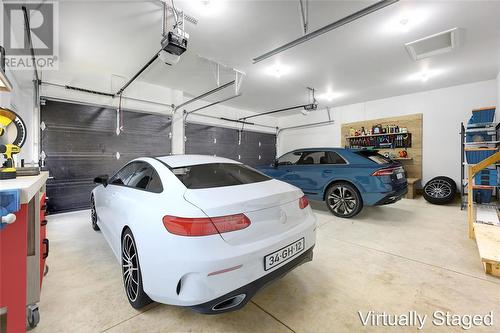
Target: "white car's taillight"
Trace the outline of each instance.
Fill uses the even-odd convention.
[[[307,196],[304,196],[299,199],[299,205],[300,209],[304,209],[305,208],[309,205],[309,202],[307,198],[305,197]]]
[[[183,236],[204,236],[229,232],[243,229],[249,226],[251,223],[248,217],[243,214],[238,214],[234,215],[208,218],[187,218],[171,216],[168,215],[163,217],[163,223],[168,232],[173,234]]]

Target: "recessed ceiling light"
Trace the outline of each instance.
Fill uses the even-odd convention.
[[[409,81],[420,81],[424,83],[437,76],[438,76],[443,73],[443,70],[432,70],[424,69],[421,71],[416,73],[409,76]]]
[[[279,63],[277,63],[267,68],[266,73],[277,78],[279,78],[282,76],[290,73],[290,67],[285,66]]]
[[[384,23],[382,28],[384,32],[392,34],[406,33],[410,31],[423,24],[428,19],[429,15],[429,11],[422,8],[411,8],[399,13]]]
[[[199,15],[208,16],[218,14],[224,10],[225,5],[223,0],[199,0],[197,1],[198,5],[197,6],[195,5],[194,7],[198,7],[198,11],[200,11]],[[193,3],[197,3],[194,1],[189,1],[186,3]]]
[[[400,23],[401,27],[401,31],[404,32],[408,32],[409,28],[409,19],[405,18],[402,18],[399,23]]]
[[[333,100],[338,98],[342,96],[342,94],[338,93],[334,93],[334,92],[330,90],[318,96],[319,99],[328,101],[329,102],[333,101]]]

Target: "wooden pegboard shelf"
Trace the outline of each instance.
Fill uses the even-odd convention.
[[[401,161],[407,173],[408,178],[422,179],[422,132],[423,114],[413,114],[411,115],[379,119],[374,119],[349,123],[345,123],[341,125],[341,142],[348,146],[350,141],[358,138],[359,139],[384,136],[388,136],[392,137],[406,134],[411,135],[411,147],[385,147],[371,148],[380,151],[380,153],[389,152],[397,155],[398,150],[407,150],[408,158],[393,158],[397,161]],[[382,133],[360,136],[351,136],[349,131],[351,127],[355,129],[359,129],[363,127],[369,129],[375,124],[379,124],[383,127],[389,125],[396,125],[402,128],[406,128],[407,132],[389,133]]]

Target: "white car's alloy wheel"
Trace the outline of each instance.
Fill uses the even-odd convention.
[[[98,225],[97,224],[97,213],[96,211],[94,198],[92,196],[91,201],[91,219],[92,227],[95,231],[99,231],[100,229]]]
[[[130,234],[125,234],[123,241],[122,252],[122,256],[123,278],[127,296],[131,302],[136,302],[139,291],[139,286],[138,265],[137,254],[134,242]]]
[[[127,297],[132,307],[139,309],[152,302],[148,295],[143,290],[142,278],[139,260],[136,243],[131,230],[127,228],[123,233],[122,242],[122,254],[121,254],[123,281]]]

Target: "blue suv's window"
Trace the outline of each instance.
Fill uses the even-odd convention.
[[[355,153],[362,156],[378,164],[388,164],[393,162],[388,158],[380,154],[376,151],[366,150],[362,150]]]
[[[332,151],[298,151],[294,152],[288,153],[278,159],[278,165],[306,165],[329,164],[347,164],[346,160],[337,153]]]
[[[329,151],[306,151],[302,152],[300,157],[296,164],[301,165],[308,165],[312,164],[316,165],[321,164],[346,164],[346,162],[340,155],[335,152]]]
[[[290,152],[292,153],[288,153],[282,156],[278,159],[278,165],[293,165],[297,163],[301,157],[303,153],[301,152]]]
[[[334,152],[327,152],[327,157],[330,165],[331,164],[345,164],[347,163],[345,159],[341,157],[338,153]]]

